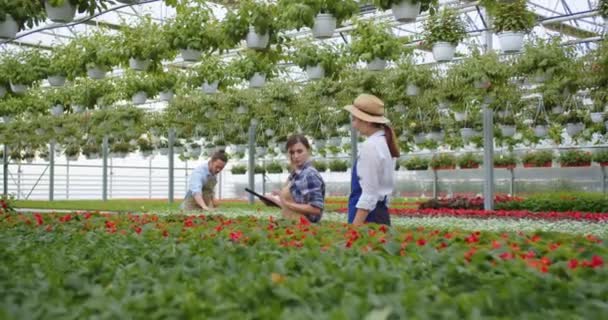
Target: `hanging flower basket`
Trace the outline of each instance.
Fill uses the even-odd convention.
[[[105,72],[104,68],[98,66],[94,66],[87,69],[87,73],[88,77],[95,80],[99,80],[104,79],[106,75],[106,70]]]
[[[392,4],[392,11],[394,16],[397,21],[402,22],[410,22],[414,21],[420,12],[421,6],[421,1],[404,0],[397,4]]]
[[[406,88],[406,95],[409,96],[415,96],[419,95],[420,91],[420,89],[417,85],[413,84],[408,84]]]
[[[321,64],[317,64],[316,66],[307,66],[306,69],[307,76],[309,80],[316,80],[324,78],[325,74],[325,70]]]
[[[433,56],[436,61],[441,62],[449,61],[453,60],[455,53],[456,46],[448,42],[437,42],[433,44],[432,50]]]
[[[66,77],[61,75],[52,75],[47,78],[48,81],[50,86],[56,87],[60,87],[64,86],[66,81]]]
[[[599,123],[603,122],[604,116],[605,115],[601,112],[592,112],[591,114],[590,112],[591,121],[594,123]]]
[[[150,65],[151,61],[150,59],[145,59],[143,60],[134,58],[130,58],[129,61],[129,67],[134,70],[139,71],[143,71],[147,70]]]
[[[173,100],[174,95],[173,91],[169,90],[165,90],[167,91],[161,91],[159,94],[159,100],[165,102],[169,102],[172,100]]]
[[[523,46],[523,41],[525,33],[519,32],[506,31],[497,34],[502,51],[507,53],[514,52],[520,52]]]
[[[217,93],[219,85],[219,81],[215,81],[211,83],[209,83],[205,81],[202,85],[201,87],[202,91],[206,94],[213,94]]]
[[[11,81],[10,83],[10,87],[12,92],[16,94],[23,94],[27,92],[28,88],[26,85],[20,84],[13,84]]]
[[[547,136],[548,132],[548,127],[545,125],[537,125],[536,127],[535,125],[534,132],[535,136],[541,138]]]
[[[331,14],[318,13],[315,19],[314,24],[312,30],[313,36],[318,39],[323,39],[332,37],[337,25],[337,21],[335,17]]]
[[[139,91],[132,96],[132,101],[134,105],[140,105],[145,104],[148,98],[147,93],[143,91]]]
[[[250,78],[249,83],[249,87],[252,88],[260,88],[264,86],[265,84],[266,79],[266,75],[258,72],[257,72]]]
[[[4,86],[0,85],[0,98],[2,98],[6,95],[7,91],[7,90]]]
[[[14,39],[19,30],[19,26],[17,22],[15,21],[11,15],[7,14],[6,13],[4,22],[0,22],[0,38],[10,39]]]
[[[590,167],[591,165],[591,161],[587,161],[589,162],[584,162],[572,164],[562,164],[561,167]]]
[[[501,125],[500,128],[502,136],[507,137],[512,137],[515,135],[516,131],[516,127],[513,125]]]
[[[60,116],[63,114],[64,110],[64,106],[59,104],[52,106],[50,111],[53,116]]]
[[[189,62],[197,62],[200,58],[202,54],[203,53],[199,50],[192,49],[186,48],[188,49],[180,49],[180,53],[182,57],[183,60]]]
[[[72,5],[69,0],[65,0],[61,5],[55,6],[51,5],[50,1],[46,0],[44,3],[46,13],[49,19],[54,22],[61,23],[65,23],[72,22],[74,19],[76,11],[76,6]]]
[[[247,47],[251,49],[263,49],[267,48],[269,41],[269,35],[268,33],[262,34],[258,34],[253,26],[249,26],[249,31],[246,37],[246,39]]]
[[[377,58],[376,58],[371,61],[367,63],[367,66],[368,70],[373,71],[381,71],[385,69],[387,64],[387,61],[383,59]]]

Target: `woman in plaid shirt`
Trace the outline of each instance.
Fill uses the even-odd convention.
[[[290,219],[298,219],[303,216],[307,218],[310,222],[319,222],[322,216],[324,206],[325,190],[325,184],[320,174],[312,165],[310,158],[310,153],[311,147],[306,137],[300,134],[297,134],[290,137],[286,143],[286,147],[290,162],[291,170],[287,183],[281,191],[273,193],[279,197],[283,217]]]

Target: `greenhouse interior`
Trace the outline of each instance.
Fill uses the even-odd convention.
[[[608,100],[608,0],[0,0],[0,147],[3,188],[0,213],[0,319],[366,319],[600,319],[608,317]]]

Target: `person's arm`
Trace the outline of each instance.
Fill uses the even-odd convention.
[[[199,206],[202,210],[206,211],[210,211],[211,209],[206,205],[202,196],[202,194],[199,190],[199,192],[194,194],[193,197],[195,201]]]
[[[360,225],[364,224],[366,219],[370,212],[374,210],[377,204],[379,197],[377,190],[379,190],[379,176],[378,169],[381,165],[380,156],[374,146],[370,144],[365,147],[361,152],[357,166],[357,170],[360,177],[360,184],[362,189],[362,193],[356,205],[357,209],[353,225]]]
[[[303,214],[320,215],[324,206],[324,201],[323,188],[324,184],[322,178],[319,176],[312,174],[306,177],[301,191],[304,198],[305,203],[301,204],[291,201],[285,201],[284,203],[287,208],[293,211]]]
[[[209,210],[203,199],[202,194],[202,188],[207,182],[207,173],[203,170],[197,169],[193,171],[190,181],[189,189],[191,193],[193,198],[198,205],[200,207],[204,210]]]
[[[295,202],[291,201],[282,201],[282,204],[288,209],[295,212],[302,214],[320,215],[321,213],[321,209],[313,206],[309,204],[299,204]]]

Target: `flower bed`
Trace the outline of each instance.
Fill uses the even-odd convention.
[[[228,218],[223,216],[147,215],[110,215],[83,213],[79,214],[6,214],[0,217],[0,226],[3,264],[0,268],[0,281],[4,298],[0,305],[9,318],[21,318],[35,313],[46,319],[51,313],[55,317],[160,318],[171,317],[238,318],[242,317],[279,318],[283,315],[299,318],[313,313],[317,317],[345,316],[349,318],[383,311],[397,318],[416,317],[439,318],[448,312],[462,319],[475,312],[491,317],[546,316],[600,318],[604,311],[601,307],[608,289],[605,262],[608,250],[603,240],[593,236],[575,236],[552,233],[506,233],[416,228],[412,229],[372,225],[356,228],[340,223],[309,224],[306,220],[296,223],[253,217]],[[368,298],[370,291],[382,303],[378,305]]]

